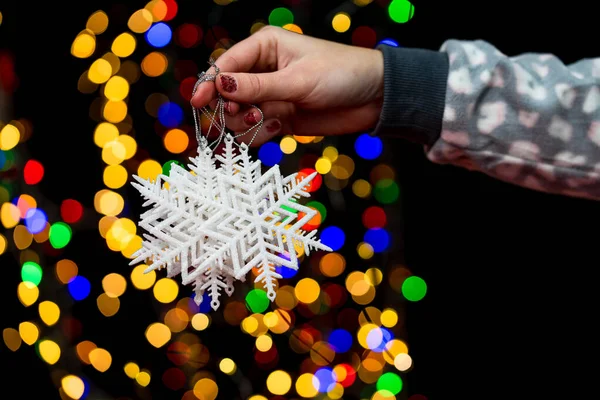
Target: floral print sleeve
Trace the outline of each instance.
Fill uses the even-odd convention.
[[[499,179],[538,191],[600,200],[600,58],[583,60],[567,66],[554,55],[529,53],[509,58],[487,42],[449,40],[440,49],[448,55],[449,65],[441,135],[434,143],[426,146],[427,156],[431,161],[441,164],[451,164],[482,172]]]

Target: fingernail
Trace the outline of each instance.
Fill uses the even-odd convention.
[[[225,111],[227,114],[231,114],[231,104],[228,100],[226,103],[225,101],[224,107]]]
[[[254,111],[251,111],[244,115],[244,122],[249,125],[255,125],[258,121],[256,114]]]
[[[279,120],[275,119],[266,124],[266,128],[268,132],[273,133],[274,133],[278,132],[281,128],[281,124]]]
[[[236,80],[232,77],[227,75],[222,75],[220,76],[221,84],[222,86],[225,91],[230,93],[236,91],[237,89],[237,84]]]

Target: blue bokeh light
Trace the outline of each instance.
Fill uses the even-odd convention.
[[[208,292],[203,293],[203,297],[202,301],[199,306],[199,312],[205,314],[211,312],[212,308],[211,307],[211,299]],[[196,295],[192,295],[192,299],[194,296]]]
[[[390,242],[390,236],[386,229],[378,228],[374,228],[367,231],[364,236],[363,241],[371,245],[375,253],[380,253],[388,249]]]
[[[382,40],[377,44],[379,45],[383,44],[394,47],[400,47],[397,41],[394,40],[390,38],[387,38]]]
[[[171,102],[166,102],[161,105],[158,110],[158,117],[159,121],[164,127],[169,128],[174,128],[178,126],[182,123],[184,117],[184,113],[182,108],[177,103]]]
[[[298,270],[286,266],[282,266],[280,265],[275,267],[275,271],[282,276],[283,279],[287,279],[292,278],[298,273]],[[284,259],[289,261],[290,259],[289,255],[287,254],[279,254],[280,257]]]
[[[32,234],[37,234],[43,231],[45,227],[48,220],[46,215],[42,209],[32,208],[27,211],[25,218],[25,225],[28,231]]]
[[[360,135],[355,142],[355,150],[358,155],[362,158],[368,160],[373,160],[380,156],[382,152],[383,148],[383,144],[380,138],[366,133]]]
[[[7,161],[6,156],[4,151],[0,150],[0,169],[2,169]]]
[[[335,226],[330,226],[322,230],[320,237],[322,243],[330,247],[334,252],[342,248],[345,242],[345,235],[344,231],[340,228]]]
[[[335,375],[330,367],[323,367],[316,371],[314,375],[318,382],[318,387],[315,388],[321,393],[326,393],[333,389],[336,383]],[[313,384],[317,384],[317,382],[313,382]]]
[[[160,22],[155,24],[146,31],[145,36],[147,43],[156,48],[161,48],[167,45],[171,41],[172,37],[172,32],[171,28],[165,22]]]
[[[373,329],[368,333],[367,338],[367,344],[370,349],[375,352],[381,353],[385,350],[388,344],[393,338],[393,334],[387,328],[378,327]]]
[[[91,285],[88,279],[82,276],[78,275],[71,280],[68,284],[68,288],[69,292],[73,298],[73,299],[78,301],[83,300],[89,295],[91,289]]]
[[[269,166],[273,166],[277,164],[282,160],[283,154],[279,145],[279,144],[272,142],[268,142],[263,144],[260,148],[258,152],[258,156],[263,165]]]
[[[347,331],[343,329],[337,329],[332,331],[329,336],[328,341],[337,353],[344,353],[351,349],[352,343],[352,335]]]

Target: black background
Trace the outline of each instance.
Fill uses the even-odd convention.
[[[429,399],[472,398],[538,398],[547,392],[559,398],[576,398],[584,394],[597,393],[598,327],[597,251],[600,216],[598,203],[538,193],[499,182],[480,174],[429,164],[420,148],[403,142],[387,142],[388,151],[392,148],[402,190],[401,207],[403,258],[412,271],[426,280],[430,289],[424,301],[408,306],[406,324],[415,370],[406,377],[407,394],[425,394]],[[60,2],[3,1],[0,7],[5,21],[0,27],[0,48],[10,49],[15,55],[20,84],[15,96],[15,117],[32,120],[35,134],[26,146],[32,157],[43,160],[47,171],[40,189],[51,206],[71,196],[93,210],[93,195],[101,186],[101,160],[91,138],[94,124],[87,116],[91,98],[76,91],[77,80],[89,61],[76,59],[68,53],[74,36],[85,27],[86,18],[97,9],[104,9],[112,18],[111,6],[121,10],[123,21],[111,20],[111,26],[123,26],[132,12],[146,3],[132,1],[121,5],[114,1]],[[448,1],[430,2],[415,0],[415,19],[404,25],[393,24],[375,3],[358,12],[356,23],[377,27],[405,47],[439,48],[446,39],[485,39],[510,56],[529,51],[554,53],[566,63],[598,55],[596,17],[583,3]],[[15,393],[17,398],[58,398],[47,368],[31,349],[22,348],[14,354],[0,345],[0,390]],[[149,354],[143,338],[130,333],[139,318],[143,325],[156,318],[146,295],[137,294],[128,301],[117,316],[122,322],[112,368],[121,368],[130,352],[149,363],[163,362]],[[107,272],[101,268],[126,271],[121,255],[109,253],[95,229],[76,234],[66,256],[75,260],[89,259],[88,277],[97,281]],[[253,20],[267,17],[269,10],[286,2],[240,0],[227,8],[221,21],[235,41],[245,38]],[[0,293],[3,309],[2,326],[15,326],[27,317],[15,294],[20,268],[8,254],[1,258],[2,274]],[[349,35],[335,35],[326,18],[341,1],[305,1],[306,19],[302,26],[306,34],[349,43]],[[93,382],[107,392],[106,399],[124,396],[136,398],[127,379],[112,379],[96,374]],[[181,1],[189,12],[179,14],[175,21],[194,20],[206,26],[206,15],[215,5],[208,1]],[[96,317],[83,328],[90,338],[111,335]],[[154,399],[181,398],[162,389],[159,377],[155,375],[152,387]],[[230,352],[252,348],[252,340],[238,334]],[[210,348],[218,350],[225,331],[206,338]],[[223,399],[236,398],[235,390],[221,384]],[[204,61],[208,56],[205,47],[191,58]],[[73,313],[82,316],[90,310],[74,308]],[[355,235],[363,236],[359,225]]]

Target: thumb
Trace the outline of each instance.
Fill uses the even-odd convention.
[[[280,71],[265,73],[223,73],[218,76],[216,82],[216,88],[221,95],[229,100],[242,103],[259,103],[267,101],[292,101],[296,98],[300,98],[302,94],[302,89],[296,79],[289,79],[285,70],[278,70]]]

